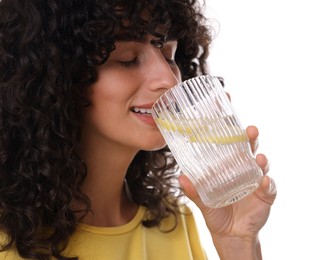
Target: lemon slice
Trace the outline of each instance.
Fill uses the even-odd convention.
[[[199,139],[200,138],[197,138],[193,135],[189,137],[190,142],[197,142],[204,143],[204,142],[220,144],[229,144],[234,143],[245,142],[247,141],[247,137],[245,135],[239,134],[241,135],[227,136],[205,136]]]
[[[162,128],[167,131],[172,131],[177,132],[187,137],[187,139],[191,142],[204,143],[227,144],[235,143],[244,142],[248,141],[247,134],[246,136],[245,131],[239,128],[225,126],[225,132],[230,133],[234,133],[230,135],[219,135],[210,132],[210,125],[201,125],[196,132],[196,136],[190,126],[182,125],[182,122],[173,122],[159,118],[157,118],[156,121],[158,125]],[[190,123],[194,123],[201,124],[198,120]]]
[[[161,119],[162,118],[157,118],[156,121],[160,127],[161,126],[164,130],[171,131],[175,131],[181,134],[192,134],[192,129],[191,131],[190,127],[184,126],[179,123],[169,121]]]

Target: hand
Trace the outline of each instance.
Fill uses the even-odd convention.
[[[254,192],[241,200],[235,203],[225,207],[215,209],[209,208],[203,204],[196,190],[188,178],[183,175],[180,176],[179,181],[183,188],[185,194],[198,206],[202,213],[213,239],[218,252],[218,254],[220,249],[216,246],[221,245],[222,241],[243,241],[253,243],[257,243],[259,230],[263,227],[267,220],[269,215],[271,206],[275,200],[276,194],[276,188],[273,180],[266,175],[269,170],[269,163],[264,154],[258,154],[256,157],[256,161],[263,171],[264,176],[259,188]],[[258,128],[251,126],[246,129],[254,155],[258,147]]]

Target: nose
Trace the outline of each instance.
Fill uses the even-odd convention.
[[[145,84],[149,87],[151,91],[158,92],[161,94],[163,93],[181,81],[180,72],[176,64],[174,65],[169,64],[159,50],[155,49],[156,50],[152,50],[153,53],[147,61],[148,66],[147,67]]]

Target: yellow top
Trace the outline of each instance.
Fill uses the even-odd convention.
[[[146,208],[140,207],[135,217],[127,224],[117,227],[97,227],[84,224],[80,224],[71,238],[68,246],[64,253],[67,256],[78,256],[80,260],[108,260],[112,259],[119,260],[175,260],[203,260],[207,258],[200,242],[194,218],[189,208],[181,207],[185,214],[178,214],[178,223],[176,228],[170,232],[162,232],[173,226],[175,219],[171,216],[163,220],[160,229],[156,227],[150,228],[145,227],[140,223],[145,216]],[[13,249],[5,252],[0,252],[0,259],[10,260],[13,259],[21,259]]]

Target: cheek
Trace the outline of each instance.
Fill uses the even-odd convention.
[[[121,106],[116,104],[119,104],[120,100],[118,100],[119,95],[114,93],[112,89],[105,88],[100,85],[93,85],[91,94],[89,98],[90,102],[89,106],[83,109],[82,117],[84,126],[91,130],[95,132],[103,132],[110,131],[110,125],[118,120],[117,115],[119,115]]]
[[[91,100],[93,104],[101,110],[102,114],[104,109],[111,109],[111,107],[114,109],[124,109],[126,104],[129,99],[135,92],[135,88],[127,78],[123,76],[123,80],[119,80],[120,75],[115,75],[115,73],[101,73],[98,81],[92,87]]]

